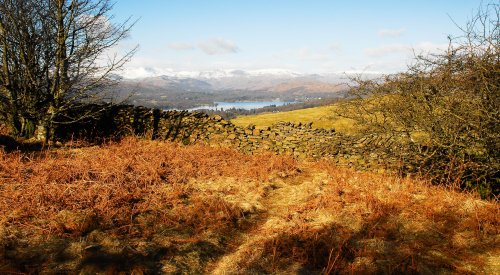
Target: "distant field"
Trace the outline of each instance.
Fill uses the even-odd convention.
[[[231,120],[235,125],[242,126],[244,127],[253,124],[257,126],[270,126],[281,121],[299,123],[297,122],[307,123],[312,122],[314,128],[333,128],[340,132],[351,133],[355,131],[353,121],[336,116],[334,112],[336,105],[331,105],[327,106],[324,106],[291,111],[287,112],[269,113],[265,113],[257,115],[236,117],[238,118]]]

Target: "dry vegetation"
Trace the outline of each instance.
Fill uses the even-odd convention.
[[[249,156],[230,150],[195,146],[184,147],[176,144],[129,138],[117,143],[83,148],[63,148],[30,153],[0,151],[0,273],[120,273],[260,273],[415,273],[496,273],[500,272],[500,210],[498,202],[480,200],[477,194],[456,192],[415,180],[352,171],[338,168],[327,162],[306,163],[268,154]]]
[[[350,91],[350,95],[353,99],[340,106],[337,111],[340,116],[352,119],[362,127],[359,136],[370,144],[369,151],[379,150],[403,160],[401,169],[406,173],[425,175],[438,184],[456,185],[464,189],[477,189],[483,197],[492,197],[500,195],[500,10],[500,2],[493,1],[480,5],[479,9],[464,26],[460,27],[461,35],[457,37],[449,36],[449,45],[447,51],[423,56],[416,56],[414,62],[405,72],[369,80],[354,78],[355,85]]]

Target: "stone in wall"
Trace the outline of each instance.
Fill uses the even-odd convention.
[[[132,134],[154,139],[180,142],[184,144],[203,143],[213,146],[220,146],[234,148],[249,154],[265,150],[279,154],[290,155],[299,158],[327,158],[335,160],[339,165],[348,166],[364,169],[384,169],[392,165],[387,163],[387,158],[364,151],[365,146],[361,142],[353,140],[349,137],[336,132],[332,129],[312,129],[312,123],[295,123],[281,122],[269,127],[257,127],[253,125],[243,128],[235,125],[219,116],[211,117],[203,113],[182,111],[164,111],[142,107],[136,107],[128,105],[113,105],[97,119],[82,123],[66,131],[75,131],[83,135],[91,133],[98,135],[103,133],[119,137]]]

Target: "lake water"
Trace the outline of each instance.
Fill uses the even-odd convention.
[[[242,109],[249,110],[261,108],[273,105],[277,106],[281,106],[295,103],[297,102],[285,101],[266,101],[262,102],[215,102],[215,104],[211,106],[201,106],[189,109],[187,110],[191,111],[203,109],[216,110],[221,110],[222,108],[225,110],[234,108],[237,109]]]

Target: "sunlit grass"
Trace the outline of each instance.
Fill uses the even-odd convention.
[[[251,124],[258,126],[270,126],[278,122],[311,123],[313,128],[321,128],[334,129],[339,132],[346,133],[352,133],[356,131],[354,124],[352,120],[340,117],[335,114],[336,105],[328,105],[330,106],[325,106],[303,109],[285,112],[269,113],[247,116],[241,116],[231,121],[236,125],[245,127]]]
[[[443,187],[434,187],[423,181],[338,168],[331,162],[300,162],[287,157],[264,154],[250,156],[231,150],[128,138],[122,141],[101,146],[54,149],[30,153],[0,151],[0,273],[12,274],[23,273],[110,273],[158,273],[217,274],[260,273],[295,274],[302,271],[311,274],[342,273],[447,273],[498,273],[498,242],[500,219],[498,203],[479,200],[478,194],[454,192]]]

